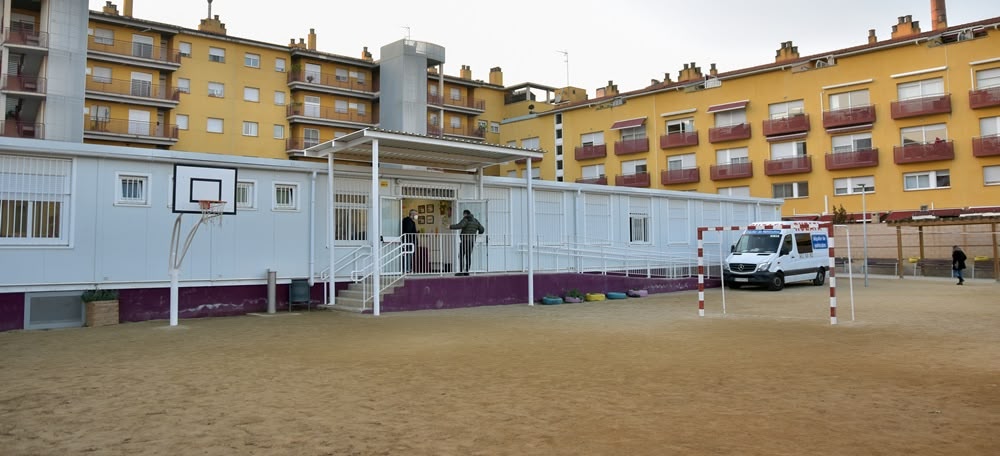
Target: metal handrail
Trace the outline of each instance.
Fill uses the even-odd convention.
[[[379,290],[370,289],[371,279],[375,271],[374,265],[377,263],[373,260],[360,270],[353,270],[351,274],[352,281],[362,284],[362,307],[366,306],[367,302],[373,299],[376,293],[380,293],[386,289],[392,286],[406,276],[406,271],[402,268],[398,271],[392,271],[380,274],[380,277],[390,277],[395,276],[395,278],[381,282]],[[382,272],[386,270],[386,266],[399,262],[407,255],[412,255],[414,251],[414,247],[412,243],[401,243],[397,245],[390,244],[384,245],[377,262],[381,265]]]

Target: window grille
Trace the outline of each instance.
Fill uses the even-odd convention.
[[[280,184],[276,183],[274,187],[274,210],[297,210],[298,185],[292,184]]]
[[[457,189],[453,188],[440,187],[436,186],[425,186],[410,184],[401,186],[400,196],[404,198],[416,198],[439,199],[456,199]]]
[[[67,224],[71,198],[71,160],[16,156],[12,155],[0,155],[0,244],[7,245],[43,244],[68,245]]]
[[[123,174],[118,175],[119,191],[117,202],[118,204],[133,205],[148,205],[148,200],[147,192],[148,190],[148,177],[139,175],[130,175]]]

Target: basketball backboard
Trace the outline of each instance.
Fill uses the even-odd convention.
[[[236,205],[237,169],[233,168],[174,164],[172,196],[172,212],[179,213],[201,214],[203,212],[198,201],[226,201],[222,214],[233,215],[237,214]]]

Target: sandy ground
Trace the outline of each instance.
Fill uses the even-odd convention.
[[[0,455],[17,455],[592,455],[1000,455],[1000,284],[980,280],[959,288],[947,279],[872,280],[868,289],[855,280],[856,321],[851,322],[848,284],[842,277],[838,289],[841,325],[829,326],[827,288],[794,285],[779,293],[756,290],[726,291],[726,315],[722,314],[721,289],[707,292],[707,316],[697,318],[697,293],[689,292],[626,300],[552,306],[510,306],[388,314],[378,317],[320,311],[270,317],[252,316],[182,321],[182,327],[169,329],[160,321],[68,330],[0,333]]]

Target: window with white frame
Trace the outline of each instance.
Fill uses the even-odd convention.
[[[875,191],[874,176],[856,176],[852,177],[834,179],[834,195],[845,195],[867,193],[872,193]]]
[[[862,133],[834,136],[832,138],[832,151],[834,154],[839,153],[853,152],[872,149],[872,136],[870,132]]]
[[[322,74],[322,66],[318,64],[308,63],[305,66],[305,77],[308,82],[312,83],[313,81],[320,82]]]
[[[216,98],[224,98],[224,84],[216,82],[208,82],[208,96]]]
[[[108,67],[99,67],[95,66],[92,70],[92,80],[96,83],[112,83],[112,69]]]
[[[995,117],[988,117],[980,119],[980,135],[984,137],[988,137],[1000,135],[1000,115]]]
[[[68,245],[69,241],[68,225],[71,200],[72,160],[22,156],[18,155],[0,155],[0,245]]]
[[[280,106],[284,106],[286,102],[286,93],[283,91],[275,91],[274,94],[273,101],[274,99],[274,104]]]
[[[498,134],[500,133],[500,123],[498,122],[490,122],[490,129],[491,133]]]
[[[320,144],[320,134],[318,129],[310,128],[304,128],[303,131],[304,143],[304,147],[308,148]]]
[[[177,87],[179,92],[184,93],[190,93],[190,79],[186,78],[177,78]]]
[[[717,192],[720,195],[726,196],[747,197],[751,197],[749,186],[736,186],[732,187],[719,188]]]
[[[244,87],[244,100],[251,102],[259,102],[259,92],[260,92],[259,88],[249,87]]]
[[[284,139],[285,135],[285,129],[284,125],[280,125],[276,124],[274,125],[273,126],[273,138],[276,139]]]
[[[794,116],[804,114],[804,104],[803,100],[794,100],[796,101],[783,102],[771,104],[768,107],[770,119],[783,119]]]
[[[272,209],[278,211],[291,211],[298,210],[298,184],[290,183],[280,183],[276,182],[274,185],[273,204]]]
[[[223,119],[215,118],[207,118],[206,131],[209,133],[223,133]]]
[[[285,72],[286,70],[286,62],[285,58],[276,58],[275,61],[275,71],[280,72]]]
[[[358,85],[364,85],[366,81],[366,74],[363,72],[359,72],[351,71],[350,73],[350,77],[354,78]]]
[[[94,127],[97,128],[110,121],[110,107],[105,105],[92,105],[90,108],[90,118]]]
[[[742,148],[737,148],[717,150],[716,153],[717,159],[716,164],[721,165],[749,163],[748,148],[744,147]]]
[[[635,244],[647,244],[651,243],[651,227],[650,223],[651,203],[651,199],[647,197],[628,197],[629,213],[629,223],[630,243]]]
[[[746,108],[741,109],[736,109],[714,113],[715,125],[716,128],[740,125],[746,123]]]
[[[449,120],[449,124],[451,128],[460,128],[462,124],[461,122],[461,118],[457,116],[450,116]]]
[[[209,47],[209,61],[213,62],[224,63],[225,61],[225,49],[213,47]]]
[[[809,196],[808,189],[808,182],[804,181],[798,182],[777,183],[772,184],[772,197],[781,199],[804,198]]]
[[[348,102],[345,100],[335,100],[335,112],[338,113],[344,114],[348,112]]]
[[[117,188],[115,205],[140,206],[149,206],[149,181],[150,177],[148,174],[128,173],[116,173]]]
[[[525,149],[531,149],[535,150],[540,148],[540,141],[539,137],[534,137],[530,138],[525,138],[521,140],[521,147]]]
[[[868,88],[867,89],[859,90],[835,94],[831,94],[829,97],[829,105],[831,111],[858,107],[866,107],[870,105],[870,97]]]
[[[306,116],[313,117],[320,117],[321,109],[321,101],[320,97],[316,96],[305,96],[303,100],[304,100],[304,112]]]
[[[644,124],[639,126],[624,128],[620,129],[621,140],[624,141],[638,140],[646,138],[646,129]]]
[[[947,170],[928,171],[903,174],[905,191],[934,189],[950,187],[950,172]]]
[[[236,201],[236,207],[239,209],[256,209],[256,181],[248,180],[241,180],[237,182],[235,197]]]
[[[948,140],[946,124],[939,124],[927,125],[903,128],[900,130],[901,134],[902,146],[931,143]]]
[[[591,133],[581,134],[581,146],[585,147],[601,145],[605,144],[603,132],[593,132]]]
[[[258,122],[244,121],[243,126],[242,132],[243,136],[250,136],[254,137],[258,136]]]
[[[355,103],[351,102],[353,103],[349,103],[349,110],[353,110],[356,111],[359,116],[365,116],[366,114],[366,105],[362,103]]]
[[[806,141],[791,141],[793,142],[771,143],[770,145],[771,159],[776,160],[799,157],[805,157],[807,154],[806,145]]]
[[[450,91],[450,99],[455,101],[460,100],[461,100],[461,93],[459,89],[457,88],[451,88]]]
[[[670,156],[667,157],[667,170],[675,170],[690,169],[696,167],[696,155],[693,153],[689,154],[686,154]]]
[[[260,68],[260,60],[261,58],[259,54],[249,53],[245,53],[244,62],[244,66],[251,68]]]
[[[636,160],[623,161],[621,164],[622,174],[625,175],[631,175],[642,174],[647,172],[646,159],[640,159]]]
[[[593,165],[583,166],[581,169],[582,174],[582,178],[587,179],[596,179],[605,177],[605,168],[604,164],[597,164]]]
[[[1000,68],[990,68],[992,69],[987,69],[976,71],[976,89],[980,90],[997,87],[1000,87]]]
[[[685,118],[666,121],[666,134],[677,134],[693,132],[694,130],[694,118],[692,117]]]
[[[175,120],[178,130],[189,130],[189,116],[184,114],[175,114]]]
[[[540,173],[540,167],[533,167],[531,170],[531,177],[536,180],[541,178]]]
[[[153,76],[151,73],[135,72],[131,72],[130,83],[130,95],[140,97],[150,97],[152,94],[152,80]]]
[[[984,166],[983,171],[984,185],[990,186],[993,185],[1000,185],[1000,164],[995,166]]]
[[[349,73],[347,69],[339,68],[335,68],[335,77],[336,81],[341,82],[345,82],[349,81]]]
[[[545,244],[557,244],[563,241],[563,228],[565,224],[563,220],[564,209],[563,204],[563,193],[554,191],[535,191],[535,209],[537,217],[535,226],[548,228],[537,230],[538,242]]]
[[[187,42],[179,42],[179,52],[181,57],[192,57],[192,47],[191,43]]]
[[[334,228],[334,238],[338,241],[354,241],[358,242],[367,240],[368,221],[367,216],[369,211],[368,204],[369,193],[366,187],[366,182],[347,179],[338,179],[337,192],[334,197],[334,207],[336,224]]]
[[[940,95],[944,94],[944,85],[943,78],[935,78],[931,79],[898,84],[897,89],[899,100],[904,100],[921,98]]]
[[[132,56],[149,59],[152,58],[152,52],[154,41],[153,37],[144,35],[132,34]]]
[[[94,31],[94,43],[101,45],[114,45],[114,31],[110,29],[96,28]]]

